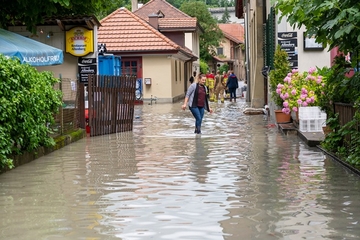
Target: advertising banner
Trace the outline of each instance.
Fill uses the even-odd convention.
[[[66,52],[71,54],[71,55],[80,57],[88,54],[94,52],[94,48],[93,31],[87,29],[83,27],[75,27],[65,32],[67,33],[66,34]]]

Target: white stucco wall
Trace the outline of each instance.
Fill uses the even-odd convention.
[[[165,101],[163,102],[169,101],[172,97],[172,85],[171,87],[172,78],[171,65],[172,59],[167,57],[168,56],[164,55],[159,56],[143,56],[143,79],[147,78],[151,78],[151,84],[149,85],[144,84],[143,93],[143,99],[150,99],[151,95],[159,99],[159,101]]]
[[[277,28],[278,26],[277,32],[297,32],[298,60],[298,69],[301,71],[305,71],[309,70],[310,67],[315,67],[315,66],[320,68],[325,67],[330,67],[331,63],[330,53],[328,48],[323,49],[322,51],[316,50],[310,50],[304,51],[304,42],[303,37],[306,30],[304,27],[303,27],[299,29],[293,29],[290,25],[290,24],[286,22],[287,21],[283,19],[278,25]]]
[[[184,92],[185,84],[187,84],[186,80],[184,76],[184,62],[178,59],[165,55],[156,56],[143,56],[143,79],[147,78],[151,78],[151,84],[147,85],[144,82],[143,93],[143,99],[146,101],[156,97],[158,103],[174,102],[184,97]],[[177,67],[174,66],[177,62]]]
[[[194,71],[199,71],[200,65],[200,54],[199,37],[199,33],[197,32],[192,32],[188,33],[185,33],[185,45],[188,49],[192,50],[193,54],[198,57],[198,60],[194,62],[193,63],[193,69],[188,73],[190,74]]]

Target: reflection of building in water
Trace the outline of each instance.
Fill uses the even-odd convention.
[[[135,142],[133,132],[122,132],[114,134],[87,138],[89,142],[86,147],[86,173],[82,188],[86,189],[92,200],[88,204],[94,204],[94,212],[87,213],[87,217],[92,221],[93,225],[88,226],[96,229],[96,225],[106,225],[109,232],[115,231],[118,226],[110,224],[107,221],[112,218],[111,209],[118,209],[117,203],[122,203],[124,192],[131,194],[137,188],[136,184],[131,184],[131,179],[135,179],[138,172],[137,162],[135,152]]]
[[[328,222],[332,219],[327,216],[331,211],[323,204],[319,202],[325,192],[320,182],[325,180],[326,176],[324,170],[324,154],[321,152],[315,152],[300,144],[297,155],[288,155],[282,159],[281,165],[279,169],[280,173],[278,180],[279,187],[279,201],[285,203],[281,208],[277,209],[281,217],[276,223],[276,227],[275,231],[282,234],[290,239],[304,239],[308,237],[309,231],[309,226],[313,227],[312,236],[315,239],[321,239],[325,236],[330,236],[331,230],[328,226]]]

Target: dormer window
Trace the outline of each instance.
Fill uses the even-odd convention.
[[[158,18],[165,18],[165,17],[164,13],[160,10],[157,12]]]

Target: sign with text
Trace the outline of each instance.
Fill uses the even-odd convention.
[[[78,68],[80,82],[85,83],[89,82],[88,81],[88,75],[91,74],[97,74],[97,65],[79,65]]]
[[[94,52],[94,48],[93,31],[87,29],[83,27],[75,27],[65,32],[67,33],[66,34],[66,52],[69,53],[74,56],[78,56],[79,57],[84,56],[92,52]]]
[[[78,63],[84,65],[92,65],[97,63],[97,59],[95,58],[85,58],[81,57],[79,58],[78,59]]]
[[[298,49],[297,36],[297,32],[278,32],[278,43],[281,47],[282,49],[286,51],[288,55],[288,59],[290,63],[290,67],[293,68],[298,68]]]

